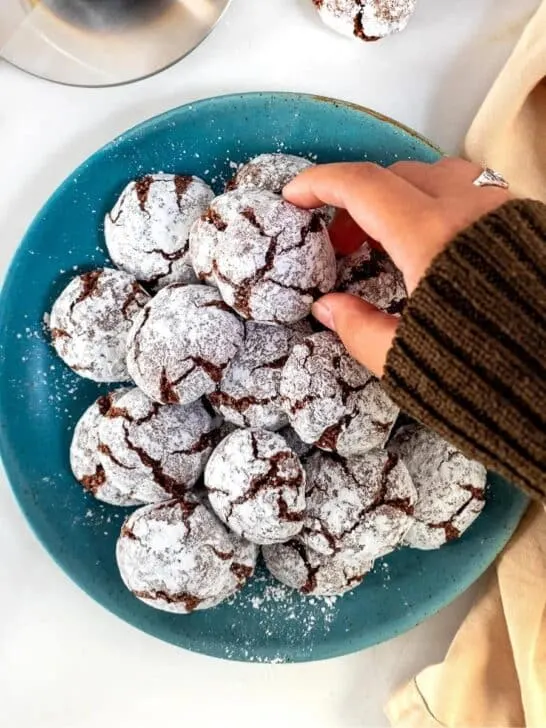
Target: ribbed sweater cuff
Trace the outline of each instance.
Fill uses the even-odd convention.
[[[410,299],[387,359],[384,381],[387,391],[402,409],[458,446],[461,450],[507,478],[535,498],[546,499],[546,206],[535,201],[510,201],[462,232],[434,261]]]

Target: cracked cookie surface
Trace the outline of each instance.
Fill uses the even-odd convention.
[[[335,334],[325,331],[306,337],[302,342],[295,345],[281,373],[280,391],[291,425],[302,440],[326,451],[333,451],[344,457],[355,457],[384,445],[400,411],[383,390],[380,383],[370,372],[351,357]]]
[[[86,410],[77,423],[73,435],[70,448],[70,463],[73,474],[83,487],[99,500],[117,506],[126,506],[141,505],[140,501],[132,497],[118,487],[116,482],[108,479],[105,471],[100,461],[98,447],[99,443],[98,428],[108,412],[124,394],[128,392],[130,388],[120,388],[100,397]]]
[[[189,283],[197,281],[189,256],[189,232],[192,225],[205,211],[214,197],[212,190],[200,179],[193,176],[165,174],[151,174],[130,182],[125,188],[110,213],[106,215],[104,226],[106,244],[110,257],[116,266],[134,275],[137,279],[158,288],[176,282]]]
[[[259,189],[266,190],[280,195],[284,187],[302,171],[310,167],[315,166],[313,162],[305,158],[293,155],[280,153],[265,153],[255,157],[239,168],[232,180],[226,186],[227,191],[235,189]]]
[[[234,357],[244,339],[244,325],[224,302],[216,289],[201,285],[187,285],[174,284],[159,291],[137,318],[129,334],[127,362],[129,371],[136,384],[153,400],[165,404],[187,404],[216,389],[227,366]]]
[[[117,488],[142,503],[152,503],[178,496],[192,487],[202,473],[213,448],[215,431],[219,423],[206,410],[200,401],[187,405],[161,405],[151,400],[142,392],[135,388],[121,396],[101,420],[98,433],[98,450],[100,462],[108,480],[116,484]]]
[[[124,523],[116,546],[116,557],[121,576],[126,586],[135,596],[154,608],[178,614],[183,614],[214,607],[243,587],[254,571],[257,555],[257,547],[231,533],[195,496],[187,494],[180,499],[144,507],[135,511]]]
[[[305,473],[299,460],[280,435],[261,429],[248,429],[236,431],[223,440],[215,450],[208,462],[205,471],[205,485],[208,491],[210,504],[219,517],[236,533],[255,543],[265,544],[288,540],[301,530],[304,516],[305,500]]]
[[[81,376],[100,382],[122,382],[130,379],[126,364],[127,336],[134,320],[150,298],[149,294],[140,286],[134,277],[122,271],[105,268],[88,272],[74,278],[65,288],[53,305],[50,316],[50,331],[55,350],[67,365]]]
[[[342,257],[338,261],[336,291],[348,293],[359,297],[387,313],[392,314],[401,314],[407,299],[407,293],[402,274],[396,267],[389,256],[365,243],[355,253]]]
[[[486,470],[482,465],[465,457],[459,450],[433,432],[420,425],[409,425],[400,429],[389,442],[388,449],[402,458],[417,489],[418,498],[414,511],[414,521],[404,540],[405,545],[421,549],[434,549],[461,536],[472,524],[482,511],[485,504]]]
[[[269,430],[277,430],[288,424],[288,418],[283,410],[279,390],[281,370],[287,359],[293,344],[311,333],[311,327],[305,320],[289,327],[245,322],[245,339],[234,358],[224,372],[217,391],[209,395],[209,399],[217,411],[227,420],[240,427],[262,427]]]
[[[326,555],[318,553],[308,547],[297,538],[288,542],[264,546],[262,550],[266,566],[270,572],[278,581],[307,595],[328,596],[336,596],[344,594],[359,585],[373,566],[373,561],[369,560],[361,554],[346,552],[342,552],[332,555]]]
[[[217,285],[224,300],[244,318],[266,323],[286,324],[293,323],[307,316],[315,299],[333,288],[336,275],[335,255],[320,212],[299,209],[269,191],[244,189],[226,193],[215,199],[206,214],[193,226],[190,236],[190,249],[194,266],[199,279]]]
[[[301,172],[316,165],[307,158],[281,153],[265,153],[253,158],[240,167],[233,179],[226,186],[226,191],[237,189],[263,189],[280,195],[284,187]],[[327,225],[331,223],[335,214],[335,207],[324,206],[318,209]]]
[[[318,552],[326,555],[347,552],[359,553],[371,560],[387,555],[399,546],[413,523],[412,515],[417,498],[417,494],[409,473],[402,461],[396,456],[381,450],[377,450],[360,457],[349,460],[318,451],[307,459],[305,465],[307,479],[306,494],[306,513],[301,539],[307,546]]]
[[[415,10],[417,0],[312,0],[322,21],[333,30],[348,37],[352,37],[365,41],[375,41],[390,35],[404,30]]]

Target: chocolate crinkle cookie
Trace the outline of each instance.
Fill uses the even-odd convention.
[[[143,503],[152,503],[178,496],[193,486],[203,471],[214,445],[214,432],[220,422],[210,415],[200,401],[183,406],[179,405],[165,406],[151,400],[142,392],[135,388],[122,395],[101,419],[98,434],[98,447],[99,459],[108,481],[115,483],[118,489],[132,498]]]
[[[413,525],[405,537],[405,545],[420,549],[434,549],[461,536],[477,518],[485,505],[486,469],[480,464],[467,458],[455,447],[421,425],[409,425],[399,430],[388,444],[389,451],[401,457],[407,467],[417,489],[418,498],[414,511]]]
[[[401,271],[395,265],[387,254],[368,245],[364,244],[359,250],[352,254],[342,257],[338,261],[338,266],[336,290],[358,296],[369,303],[389,314],[400,314],[403,310],[407,300],[407,292]]]
[[[299,174],[306,169],[316,165],[304,157],[281,153],[266,153],[259,155],[240,167],[233,179],[226,185],[226,191],[237,189],[259,189],[266,190],[280,195],[284,187]],[[335,212],[334,208],[327,206],[318,209],[327,224],[332,222]]]
[[[132,275],[110,268],[100,268],[73,278],[52,306],[49,323],[54,349],[64,362],[79,375],[98,382],[125,382],[130,378],[125,359],[127,354],[127,336],[133,322],[150,297]]]
[[[281,153],[265,153],[255,157],[245,164],[241,166],[232,180],[226,186],[227,191],[235,189],[257,189],[266,190],[280,195],[284,187],[302,171],[315,165],[311,161],[305,158],[293,155]]]
[[[280,435],[261,429],[237,430],[222,441],[213,453],[205,468],[205,485],[208,491],[210,504],[218,516],[236,533],[255,543],[266,544],[289,540],[302,529],[305,504],[305,473],[299,460]]]
[[[290,326],[275,326],[247,321],[245,327],[245,339],[238,352],[224,372],[217,391],[209,395],[209,399],[217,411],[227,420],[241,427],[260,427],[270,430],[276,430],[288,424],[288,419],[282,408],[279,390],[281,370],[287,359],[293,344],[312,331],[306,320]]]
[[[201,179],[192,176],[165,174],[155,174],[142,177],[129,183],[123,191],[112,210],[105,218],[105,235],[107,250],[116,266],[132,274],[139,280],[158,288],[176,282],[188,283],[195,282],[196,278],[189,256],[189,232],[192,225],[206,210],[214,196],[213,192]]]
[[[415,10],[417,0],[313,0],[322,21],[333,30],[343,35],[356,38],[365,41],[375,41],[390,35],[404,30]]]
[[[173,613],[183,614],[214,607],[239,590],[254,572],[258,548],[232,533],[195,497],[187,493],[182,498],[139,508],[124,522],[117,544],[116,555],[121,576],[128,589],[137,597],[151,607]]]
[[[278,581],[307,595],[328,596],[336,596],[344,594],[359,585],[373,566],[373,562],[360,553],[348,552],[340,552],[333,555],[320,554],[307,546],[298,539],[293,539],[285,543],[264,546],[262,551],[267,569]]]
[[[126,362],[127,336],[133,322],[150,297],[131,275],[114,269],[104,268],[85,273],[73,279],[53,304],[49,323],[54,349],[67,365],[81,376],[100,382],[123,382],[129,379]]]
[[[302,440],[326,451],[333,451],[346,458],[358,456],[384,445],[396,420],[399,410],[383,390],[380,383],[369,371],[350,356],[337,336],[331,332],[325,331],[308,336],[300,343],[295,344],[281,374],[280,392],[291,425]]]
[[[135,383],[152,399],[163,404],[188,404],[215,390],[222,379],[224,371],[237,352],[244,340],[244,325],[222,299],[217,290],[207,286],[172,284],[159,292],[142,311],[135,321],[128,338],[127,366]]]
[[[124,394],[128,392],[130,388],[120,388],[98,398],[84,413],[75,427],[70,448],[70,463],[73,474],[83,487],[99,500],[117,506],[127,506],[140,505],[141,501],[136,499],[119,487],[117,482],[108,478],[99,458],[99,440],[98,431],[101,423],[109,411]]]
[[[300,538],[307,546],[318,552],[326,555],[349,551],[362,554],[372,560],[386,555],[398,547],[413,523],[412,515],[417,498],[416,490],[406,467],[397,456],[381,450],[377,450],[360,457],[347,460],[331,454],[316,452],[305,461],[305,469],[307,478],[306,495],[306,515]]]
[[[213,201],[207,213],[193,226],[190,237],[190,249],[195,270],[199,278],[217,285],[224,300],[244,318],[266,323],[290,324],[306,317],[314,300],[333,288],[336,276],[335,255],[322,217],[318,212],[299,209],[284,200],[279,196],[267,191],[242,189],[226,193]]]

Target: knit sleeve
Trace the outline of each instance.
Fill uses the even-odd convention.
[[[535,498],[546,501],[546,206],[534,201],[511,201],[465,230],[436,258],[411,297],[388,355],[383,379],[387,391],[402,409],[452,442],[464,452],[505,477]]]

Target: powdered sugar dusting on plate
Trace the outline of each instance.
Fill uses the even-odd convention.
[[[328,634],[339,618],[339,597],[329,597],[305,596],[273,579],[262,566],[258,568],[254,577],[244,591],[228,600],[227,604],[234,610],[237,620],[243,623],[255,620],[259,614],[260,629],[258,640],[272,644],[269,656],[260,656],[256,653],[255,636],[246,633],[241,645],[229,646],[225,647],[225,657],[230,658],[236,656],[240,658],[242,650],[244,659],[250,662],[283,663],[290,661],[286,653],[274,646],[281,629],[283,636],[283,642],[289,643],[294,639],[303,640],[309,644],[309,655],[312,655],[313,646]],[[343,599],[351,599],[353,594],[347,594]]]

